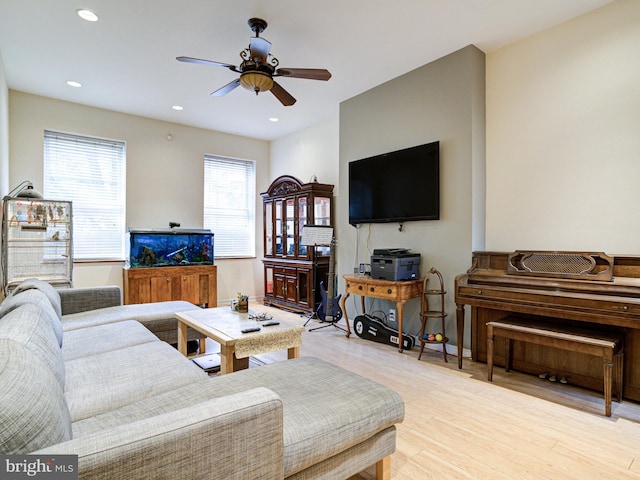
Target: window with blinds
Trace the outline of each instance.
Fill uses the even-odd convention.
[[[126,144],[122,141],[44,130],[44,171],[43,192],[45,199],[73,201],[73,260],[123,260],[125,256],[125,218]]]
[[[216,258],[247,257],[255,257],[255,161],[228,158],[210,155],[205,155],[204,162],[204,214],[203,225],[214,233],[214,253]]]

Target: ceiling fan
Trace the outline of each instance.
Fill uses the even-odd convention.
[[[240,74],[238,78],[211,93],[212,96],[223,96],[230,92],[240,85],[257,93],[269,91],[285,106],[293,105],[297,100],[273,79],[276,77],[286,77],[328,81],[331,77],[331,73],[325,69],[293,68],[278,68],[279,62],[276,57],[270,54],[271,43],[259,35],[267,28],[267,22],[259,18],[251,18],[248,22],[251,29],[255,33],[255,37],[250,37],[249,47],[239,52],[243,62],[237,67],[235,65],[208,60],[182,56],[176,57],[177,61],[223,67]]]

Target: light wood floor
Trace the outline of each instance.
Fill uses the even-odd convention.
[[[392,480],[441,479],[640,479],[640,404],[628,401],[612,403],[612,417],[605,417],[603,399],[600,393],[549,381],[516,372],[505,373],[501,367],[495,368],[493,384],[486,381],[486,365],[465,359],[462,371],[457,368],[457,358],[450,356],[448,365],[444,363],[441,352],[426,351],[418,362],[418,348],[399,354],[394,347],[359,339],[353,332],[350,338],[334,327],[304,333],[300,356],[316,356],[379,382],[399,392],[405,401],[406,414],[404,422],[397,426],[397,449],[391,458]],[[252,303],[250,309],[270,312],[275,317],[285,318],[305,324],[305,317]],[[258,357],[265,362],[286,360],[286,352],[276,352]],[[373,479],[373,470],[368,470],[350,480]],[[320,325],[312,320],[307,327]]]

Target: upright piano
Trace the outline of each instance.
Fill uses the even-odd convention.
[[[455,295],[458,343],[458,366],[462,369],[462,348],[465,318],[465,306],[471,306],[471,352],[473,361],[486,362],[486,322],[516,316],[525,321],[543,321],[554,324],[579,326],[597,331],[622,333],[625,338],[624,383],[624,398],[640,401],[640,256],[619,255],[611,256],[596,252],[517,251],[508,252],[473,252],[472,264],[468,271],[455,279]],[[602,364],[600,359],[587,355],[520,342],[513,346],[513,369],[534,374],[546,372],[566,377],[569,383],[597,390],[602,390]],[[494,351],[494,363],[504,365],[504,350],[500,341]]]

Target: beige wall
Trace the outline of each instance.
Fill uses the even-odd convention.
[[[8,89],[1,54],[0,57],[0,199],[10,192],[9,183],[9,133],[8,100]],[[4,290],[0,287],[0,299],[4,297]],[[2,241],[0,235],[0,249],[2,246]]]
[[[292,175],[304,183],[309,181],[314,174],[319,182],[334,185],[334,194],[337,194],[339,183],[338,171],[339,143],[339,120],[337,115],[304,130],[272,142],[270,151],[271,163],[270,175],[272,180],[282,175]]]
[[[10,190],[9,185],[9,143],[8,90],[1,54],[0,56],[0,198],[4,197]]]
[[[640,254],[640,217],[637,213],[640,197],[638,182],[640,178],[640,2],[636,0],[621,0],[491,53],[487,57],[487,246],[490,250],[541,249],[601,251],[611,254],[622,253]]]
[[[483,212],[484,196],[484,116],[484,54],[474,46],[469,46],[346,101],[340,105],[340,187],[337,205],[341,216],[338,226],[339,259],[338,270],[341,274],[350,273],[360,262],[369,263],[372,251],[377,248],[402,247],[421,254],[420,274],[424,276],[432,265],[442,272],[446,283],[448,317],[446,332],[455,344],[455,311],[453,282],[456,275],[469,267],[472,246],[484,247],[484,215],[474,216],[474,201],[479,204],[478,211]],[[400,232],[398,223],[362,225],[357,229],[348,224],[348,163],[356,159],[440,140],[440,220],[406,222]],[[403,332],[417,335],[420,330],[420,301],[412,300],[406,304]],[[370,309],[387,312],[396,305],[378,299]],[[350,299],[347,308],[351,319],[358,309],[359,300]],[[432,331],[442,331],[436,323],[428,325]],[[404,185],[389,185],[388,188],[404,188]],[[340,288],[343,292],[344,284],[341,278]]]
[[[9,101],[11,154],[10,159],[10,184],[14,185],[26,179],[33,181],[36,189],[42,190],[43,129],[51,129],[123,140],[127,142],[127,228],[167,228],[169,221],[177,221],[185,228],[202,228],[203,206],[203,158],[205,153],[256,160],[258,192],[268,188],[269,162],[269,142],[241,137],[94,108],[10,90]],[[252,296],[261,296],[263,288],[261,263],[262,245],[261,235],[262,225],[260,198],[256,198],[257,219],[256,258],[237,260],[215,260],[218,267],[218,296],[221,301],[230,300],[239,290]],[[122,262],[94,264],[76,264],[74,268],[74,286],[114,284],[122,285]],[[171,141],[166,137],[172,135]]]

